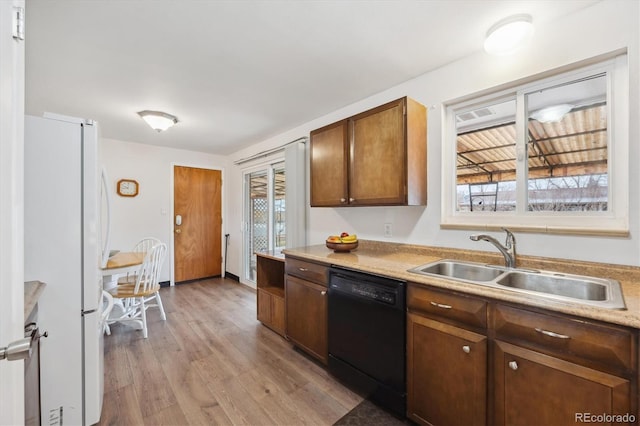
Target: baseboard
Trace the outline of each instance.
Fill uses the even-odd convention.
[[[227,278],[235,281],[240,282],[239,277],[237,275],[227,272],[225,272],[225,278]]]
[[[239,277],[234,274],[227,272],[226,271],[225,278],[233,280],[237,282],[240,282]],[[219,278],[219,276],[215,276],[217,277],[211,277],[192,280],[184,281],[177,283],[176,284],[176,285],[199,281],[210,278]],[[169,287],[170,285],[170,281],[164,281],[159,283],[161,288],[162,287]]]

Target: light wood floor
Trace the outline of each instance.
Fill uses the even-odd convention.
[[[103,410],[100,425],[210,425],[214,424],[235,425],[331,425],[358,404],[363,399],[335,381],[324,369],[294,349],[291,344],[256,320],[256,295],[254,291],[232,280],[212,279],[160,289],[168,321],[162,321],[155,307],[148,310],[149,338],[144,340],[140,331],[123,324],[113,325],[111,336],[105,336],[105,389]]]

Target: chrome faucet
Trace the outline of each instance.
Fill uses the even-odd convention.
[[[505,259],[505,263],[507,268],[515,268],[516,264],[516,243],[514,234],[506,228],[500,228],[507,233],[505,244],[503,245],[493,237],[485,234],[479,234],[471,235],[470,238],[473,241],[477,241],[482,240],[487,241],[491,243],[501,252]]]

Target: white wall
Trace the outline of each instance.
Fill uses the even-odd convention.
[[[529,46],[514,56],[504,57],[493,57],[481,52],[428,73],[257,144],[230,156],[235,160],[282,144],[308,134],[312,130],[405,95],[416,99],[429,107],[428,128],[428,207],[312,208],[309,214],[309,244],[321,244],[328,235],[343,231],[359,234],[360,238],[493,251],[491,245],[469,241],[470,231],[440,230],[442,141],[441,126],[443,102],[499,86],[549,70],[562,67],[622,48],[628,48],[630,72],[630,238],[618,238],[533,234],[517,234],[519,254],[525,254],[636,265],[640,265],[640,247],[638,242],[640,229],[640,176],[637,165],[640,158],[639,140],[640,92],[639,78],[640,36],[639,2],[632,0],[600,2],[591,7],[551,23],[544,27],[538,25],[534,38]],[[233,239],[233,262],[228,267],[229,271],[241,270],[241,238]],[[232,166],[230,172],[232,194],[242,190],[239,167]],[[424,54],[429,54],[429,50],[446,48],[446,40],[433,40],[430,46],[425,44]],[[229,229],[239,234],[241,227],[241,216],[229,217]],[[240,198],[229,200],[229,211],[241,211],[242,204]],[[392,223],[393,238],[384,239],[383,223]],[[478,40],[479,49],[483,40]]]
[[[169,249],[160,280],[165,281],[170,280],[173,255],[173,195],[172,182],[174,165],[216,169],[222,169],[223,185],[223,217],[226,221],[228,200],[235,201],[226,188],[225,175],[228,164],[227,157],[191,151],[154,146],[109,139],[101,139],[101,163],[105,166],[110,179],[112,198],[112,241],[111,248],[125,251],[132,248],[137,241],[146,236],[153,236],[167,243]],[[131,198],[117,196],[115,188],[116,181],[123,178],[136,179],[140,185],[139,196]]]

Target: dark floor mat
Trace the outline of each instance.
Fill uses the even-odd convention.
[[[411,425],[414,423],[407,419],[401,420],[366,399],[358,405],[336,422],[333,426],[350,425],[382,426]]]

